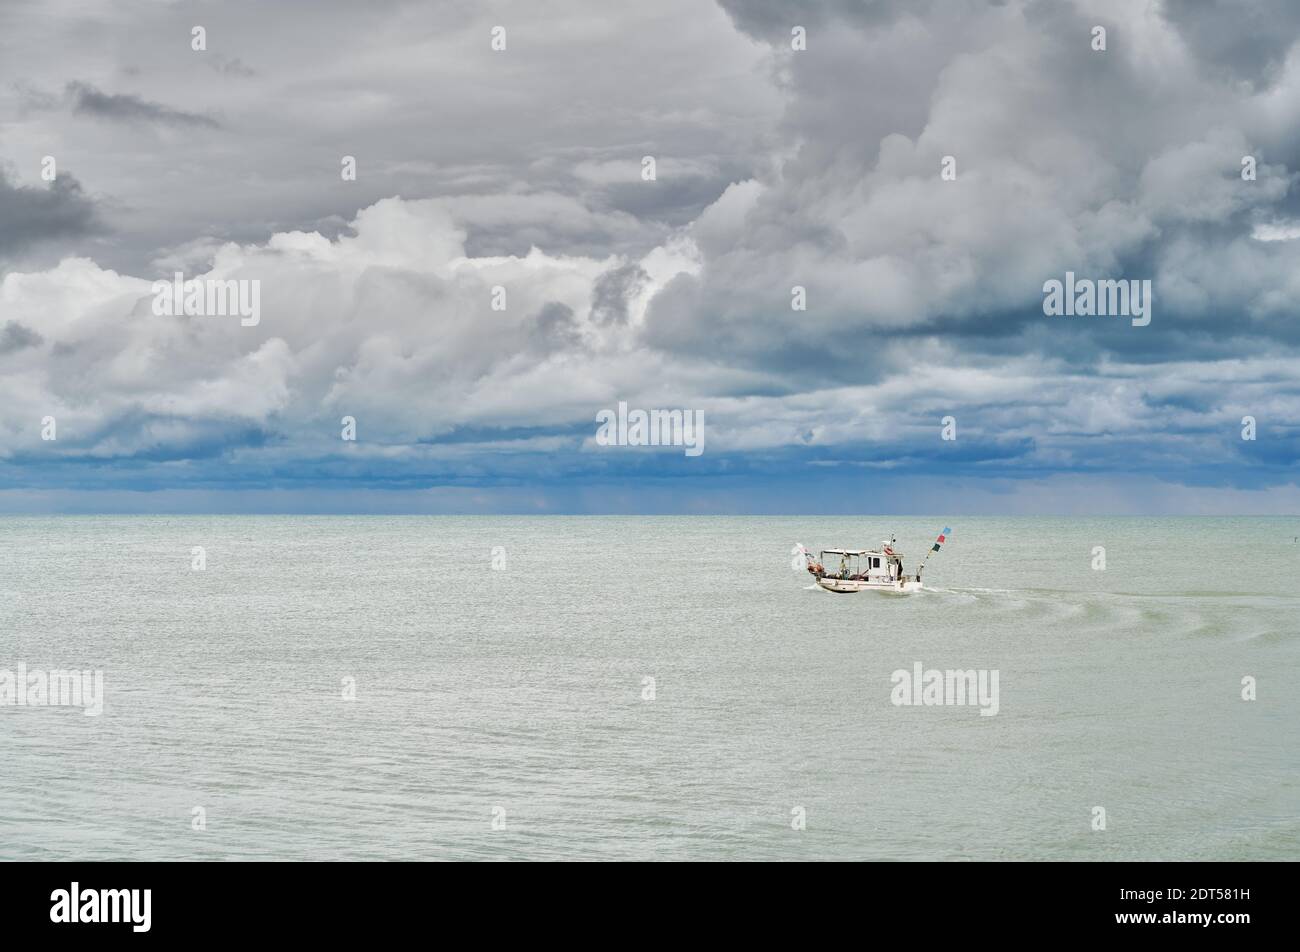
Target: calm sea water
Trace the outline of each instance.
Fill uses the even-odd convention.
[[[474,517],[0,517],[0,669],[103,669],[105,712],[94,718],[72,708],[0,707],[0,859],[57,859],[1293,859],[1300,858],[1300,519],[1061,519]],[[791,568],[791,545],[873,547],[894,531],[910,565],[946,523],[955,531],[925,573],[931,590],[912,596],[824,594]],[[999,714],[981,717],[975,707],[894,707],[892,671],[924,667],[999,670]],[[1258,700],[1240,699],[1245,675],[1257,678]],[[205,547],[206,571],[191,570],[191,547]],[[1092,830],[1093,807],[1105,807],[1106,831]],[[1105,546],[1106,570],[1093,570],[1094,546]],[[206,830],[193,830],[195,807],[203,807]]]

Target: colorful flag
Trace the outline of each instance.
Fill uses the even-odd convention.
[[[939,535],[936,542],[932,544],[931,548],[927,554],[926,558],[928,559],[929,555],[934,553],[940,551],[942,544],[946,541],[946,537],[951,531],[950,527],[945,527]]]

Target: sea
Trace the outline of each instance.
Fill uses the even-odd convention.
[[[930,517],[0,516],[0,860],[1297,860],[1300,850],[1300,518],[999,518]],[[815,587],[794,548],[873,548],[894,537],[909,572],[929,550],[923,592],[832,594]],[[18,694],[20,670],[102,673],[98,710]],[[956,691],[968,671],[997,698]],[[934,692],[911,690],[937,671]]]

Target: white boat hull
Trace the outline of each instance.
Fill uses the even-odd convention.
[[[911,579],[905,579],[900,581],[888,580],[864,580],[842,579],[830,577],[816,579],[819,586],[828,591],[838,593],[854,593],[864,591],[880,591],[898,594],[906,594],[920,590],[923,586],[921,582]]]

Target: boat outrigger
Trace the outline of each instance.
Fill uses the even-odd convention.
[[[815,578],[816,584],[827,591],[838,593],[850,593],[872,590],[906,594],[922,589],[921,575],[929,556],[940,548],[950,530],[945,528],[912,575],[906,575],[902,553],[894,548],[894,539],[881,543],[880,549],[822,549],[815,560],[803,546],[798,547],[803,555],[807,571]]]

